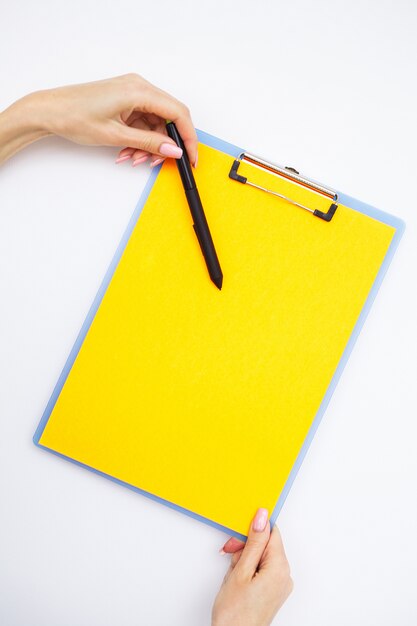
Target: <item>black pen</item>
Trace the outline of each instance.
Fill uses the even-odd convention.
[[[193,226],[207,266],[210,277],[214,284],[220,289],[222,288],[223,276],[218,259],[207,221],[204,212],[193,174],[190,162],[183,142],[174,123],[169,121],[166,125],[168,136],[173,139],[183,152],[181,158],[176,160],[186,196],[194,223]]]

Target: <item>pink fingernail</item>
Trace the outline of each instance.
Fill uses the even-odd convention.
[[[131,158],[131,155],[129,154],[117,158],[115,161],[116,164],[126,161]]]
[[[197,166],[198,158],[198,153],[197,151],[194,163],[194,168],[198,167]]]
[[[232,552],[236,552],[237,550],[241,550],[244,546],[244,542],[234,537],[232,537],[227,540],[223,547],[223,550],[227,553]]]
[[[265,530],[267,522],[268,522],[268,510],[264,508],[260,508],[257,512],[254,519],[253,524],[253,530],[256,532],[262,532]]]
[[[157,159],[152,162],[151,161],[150,167],[154,167],[158,165],[165,160],[163,159],[165,158],[161,158]]]
[[[159,151],[162,155],[175,158],[180,158],[182,155],[182,149],[176,145],[169,143],[162,143],[160,147]]]
[[[219,551],[220,556],[221,555],[225,555],[226,553],[222,547]]]
[[[132,166],[134,167],[140,164],[141,163],[145,162],[148,158],[148,156],[143,156],[133,161]]]

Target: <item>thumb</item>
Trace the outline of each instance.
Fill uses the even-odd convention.
[[[120,145],[125,145],[151,153],[160,156],[178,158],[182,156],[182,149],[169,137],[165,134],[150,130],[145,130],[127,126],[123,126],[119,129]]]
[[[269,539],[270,535],[270,525],[268,519],[268,511],[264,508],[259,508],[252,522],[247,541],[235,569],[238,572],[246,578],[252,578],[256,572]]]

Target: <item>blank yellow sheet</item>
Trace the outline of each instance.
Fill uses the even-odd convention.
[[[219,292],[210,280],[194,232],[175,163],[170,160],[163,165],[40,440],[40,444],[191,511],[245,535],[257,507],[274,508],[327,389],[393,237],[396,229],[341,205],[330,224],[271,195],[228,179],[233,157],[201,144],[196,179],[224,275],[223,289]],[[308,202],[317,197],[246,163],[239,171],[264,185]]]

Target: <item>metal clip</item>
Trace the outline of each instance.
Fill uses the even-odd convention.
[[[241,183],[246,184],[276,196],[298,207],[308,211],[314,215],[328,222],[330,222],[336,211],[337,207],[337,193],[333,190],[310,180],[299,174],[294,168],[288,167],[284,167],[270,163],[254,155],[245,152],[240,154],[238,158],[234,160],[229,173],[229,177],[234,180]],[[329,198],[332,202],[327,212],[316,210],[297,202],[290,198],[279,193],[251,182],[245,177],[237,173],[241,161],[245,161],[260,168],[268,171],[322,196]]]

